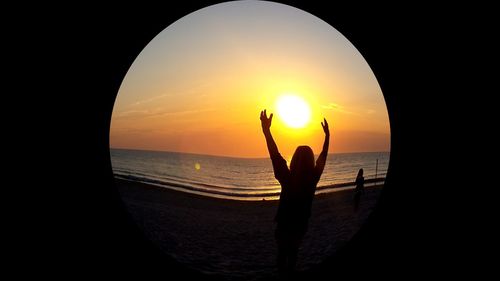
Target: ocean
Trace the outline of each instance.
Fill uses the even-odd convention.
[[[113,172],[116,178],[142,182],[179,191],[212,197],[237,200],[275,200],[279,198],[280,186],[274,176],[270,158],[240,158],[170,152],[119,149],[110,149]],[[390,152],[368,152],[366,153],[334,153],[328,155],[325,168],[317,187],[316,194],[324,193],[353,188],[355,179],[359,169],[364,168],[365,186],[369,186],[384,180],[387,172]]]

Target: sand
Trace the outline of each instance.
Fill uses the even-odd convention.
[[[167,254],[188,267],[227,280],[247,280],[271,278],[277,275],[275,264],[277,250],[274,235],[275,225],[273,221],[278,201],[240,201],[212,198],[170,190],[165,188],[134,182],[116,179],[117,186],[132,218],[152,241]],[[333,254],[353,236],[374,208],[382,186],[373,187],[368,186],[356,213],[353,207],[353,189],[317,195],[313,202],[309,228],[299,251],[297,270],[302,271],[317,265],[327,257]]]

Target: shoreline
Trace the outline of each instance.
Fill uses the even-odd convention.
[[[181,185],[162,183],[147,182],[143,181],[125,178],[119,175],[114,175],[115,181],[123,181],[135,183],[139,183],[145,185],[158,188],[166,189],[178,192],[196,195],[201,197],[214,198],[226,200],[243,201],[274,201],[279,200],[280,192],[271,193],[261,196],[255,196],[254,194],[242,195],[235,195],[225,192],[217,192],[213,191],[211,192],[199,190],[195,188],[191,188]],[[351,190],[355,188],[356,182],[347,182],[345,183],[341,183],[318,187],[317,186],[315,196],[323,195],[338,192],[345,190]],[[382,187],[385,182],[385,178],[378,178],[372,179],[365,180],[365,189],[367,188]]]

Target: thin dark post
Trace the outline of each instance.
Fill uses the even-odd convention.
[[[376,185],[378,170],[378,157],[376,160],[376,166],[375,181],[374,180],[375,185]]]

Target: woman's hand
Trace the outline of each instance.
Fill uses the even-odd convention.
[[[261,110],[260,117],[262,127],[262,129],[269,129],[271,125],[273,114],[272,112],[269,117],[268,119],[267,115],[266,110],[262,111]]]
[[[324,132],[326,136],[329,136],[330,135],[329,128],[328,124],[325,118],[324,119],[324,123],[322,122],[321,124]]]

